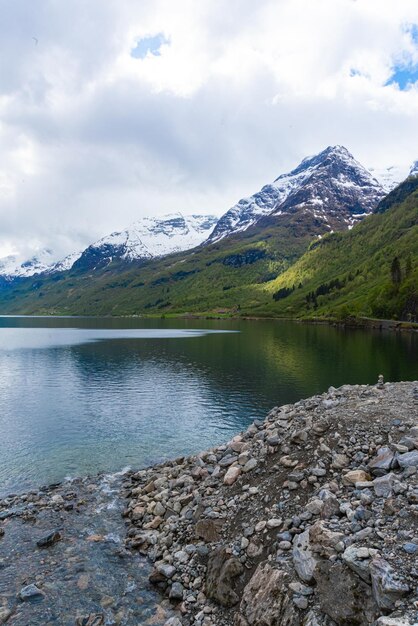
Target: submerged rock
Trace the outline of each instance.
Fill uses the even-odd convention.
[[[56,530],[49,533],[37,541],[37,546],[40,547],[48,547],[56,543],[62,539],[62,537],[61,533],[57,530]]]
[[[34,584],[29,584],[21,589],[18,596],[21,601],[27,601],[36,598],[42,598],[45,594]]]

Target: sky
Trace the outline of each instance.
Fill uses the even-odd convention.
[[[146,215],[161,215],[172,212],[222,214],[240,198],[248,195],[297,165],[302,158],[335,144],[345,145],[363,165],[379,168],[395,165],[406,170],[418,157],[418,4],[417,0],[159,0],[0,0],[0,257],[13,253],[24,259],[47,246],[58,259]]]

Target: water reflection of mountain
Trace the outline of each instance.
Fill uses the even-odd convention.
[[[415,358],[418,338],[414,335],[401,335],[272,321],[249,322],[241,321],[76,319],[19,319],[7,322],[19,333],[19,328],[48,328],[52,336],[65,326],[95,330],[95,328],[199,328],[239,330],[239,333],[218,334],[189,338],[108,339],[91,343],[79,343],[57,347],[52,339],[50,348],[0,351],[0,427],[3,434],[0,444],[0,491],[2,481],[23,482],[34,485],[61,478],[65,475],[117,469],[127,464],[134,465],[201,449],[225,440],[243,428],[255,417],[263,417],[271,405],[291,402],[345,383],[374,383],[380,373],[393,380],[418,378],[418,365]]]

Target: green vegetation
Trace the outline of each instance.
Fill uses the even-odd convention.
[[[286,216],[249,229],[243,233],[207,247],[140,264],[113,263],[104,269],[91,272],[71,272],[46,278],[26,279],[12,289],[0,291],[0,313],[49,314],[87,314],[133,315],[138,314],[157,315],[190,312],[237,314],[242,311],[247,312],[269,300],[270,296],[264,289],[264,285],[276,278],[303,254],[311,240],[323,231],[323,226],[317,224],[314,218],[308,218],[302,223],[293,216]]]
[[[367,218],[349,232],[332,234],[311,245],[310,250],[269,286],[273,299],[278,290],[292,289],[295,284],[302,283],[302,288],[292,291],[289,296],[270,307],[279,315],[306,317],[344,319],[348,317],[370,316],[378,318],[417,321],[418,295],[418,178],[407,181],[385,199],[378,208],[377,212]],[[410,192],[405,196],[403,186]]]
[[[409,179],[383,200],[375,213],[347,232],[328,234],[319,239],[320,230],[314,219],[288,216],[279,220],[267,219],[244,233],[210,246],[139,265],[112,264],[103,270],[83,273],[72,272],[41,279],[23,280],[15,289],[3,289],[0,293],[0,313],[143,315],[165,316],[188,313],[196,314],[316,318],[343,320],[359,316],[416,321],[418,300],[418,178]]]

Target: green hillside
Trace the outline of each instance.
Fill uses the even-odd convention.
[[[102,314],[120,315],[177,313],[188,311],[210,312],[224,310],[228,313],[235,313],[242,308],[249,310],[262,304],[270,297],[262,287],[278,276],[303,254],[311,241],[324,231],[324,223],[316,220],[313,216],[288,215],[266,223],[261,227],[255,226],[240,234],[206,247],[165,257],[161,259],[139,264],[112,263],[104,270],[89,272],[72,271],[48,277],[25,279],[11,289],[0,290],[0,313],[97,315]]]
[[[408,180],[388,195],[380,204],[375,213],[364,220],[349,232],[332,234],[311,245],[310,250],[277,279],[271,282],[267,288],[274,302],[268,308],[276,315],[285,315],[303,317],[327,317],[344,318],[348,316],[368,316],[385,319],[416,320],[418,303],[418,178]]]
[[[383,200],[375,213],[349,231],[319,237],[324,227],[312,217],[288,216],[279,220],[263,220],[263,226],[254,227],[237,236],[223,240],[216,244],[139,265],[112,264],[100,272],[68,272],[41,279],[25,279],[14,288],[0,290],[0,313],[104,315],[172,315],[186,313],[344,319],[349,316],[367,316],[392,319],[413,320],[417,315],[418,287],[418,177],[405,182]]]

